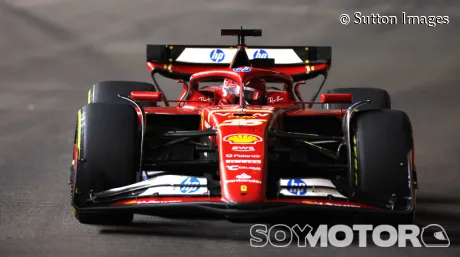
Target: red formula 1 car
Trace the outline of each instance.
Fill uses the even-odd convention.
[[[152,75],[153,83],[121,81],[104,81],[93,86],[88,95],[88,104],[79,110],[70,180],[74,213],[79,221],[86,224],[121,223],[132,222],[134,213],[179,218],[200,217],[219,218],[237,221],[252,219],[298,217],[305,220],[317,213],[341,212],[356,217],[362,214],[396,218],[400,221],[412,222],[415,210],[416,177],[414,159],[414,147],[410,120],[404,112],[391,109],[390,98],[385,90],[373,88],[346,88],[332,89],[320,95],[320,101],[315,101],[327,77],[331,64],[331,47],[247,46],[243,40],[248,36],[261,36],[261,30],[222,29],[222,35],[238,36],[237,46],[147,45],[147,66]],[[179,80],[182,90],[178,100],[168,100],[154,78],[157,73],[169,78]],[[303,100],[299,89],[307,80],[321,75],[325,78],[310,102]],[[321,109],[312,109],[313,104],[318,104]]]

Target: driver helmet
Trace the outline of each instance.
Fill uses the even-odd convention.
[[[244,96],[246,101],[251,104],[262,104],[264,96],[264,92],[266,87],[266,83],[264,80],[260,79],[254,79],[245,83],[244,92]]]
[[[240,88],[240,87],[237,82],[236,82],[233,80],[225,78],[223,83],[222,90],[222,96],[226,96],[231,95],[239,96]]]
[[[266,85],[264,80],[258,79],[247,81],[244,87],[244,98],[247,103],[252,104],[259,104],[263,99],[263,92]],[[239,98],[240,96],[240,85],[234,81],[230,79],[224,79],[224,81],[222,89],[223,97],[230,95],[234,95]]]

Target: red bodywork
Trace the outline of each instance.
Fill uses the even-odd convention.
[[[196,197],[192,198],[180,197],[146,197],[144,198],[139,198],[135,200],[122,200],[117,202],[112,205],[117,206],[129,205],[150,204],[155,204],[178,203],[208,202],[213,203],[226,203],[225,199],[217,197]],[[270,200],[258,201],[254,203],[287,203],[309,205],[316,205],[330,207],[359,208],[364,208],[374,210],[380,209],[373,206],[357,203],[355,203],[348,201],[330,200],[320,199],[285,199],[281,200]]]
[[[282,116],[336,116],[340,118],[344,115],[345,110],[325,110],[303,109],[305,102],[297,102],[293,87],[293,80],[291,76],[274,70],[252,68],[250,72],[236,72],[229,68],[217,69],[204,71],[199,67],[184,67],[188,72],[195,71],[201,71],[191,76],[189,85],[185,82],[181,81],[183,88],[178,100],[169,101],[178,103],[174,106],[168,107],[148,107],[144,108],[145,115],[153,114],[192,115],[200,115],[201,121],[198,130],[204,130],[212,128],[218,131],[217,136],[209,138],[218,146],[221,190],[221,197],[150,197],[119,201],[113,204],[115,205],[176,203],[197,202],[259,203],[273,203],[282,202],[328,206],[363,208],[375,209],[375,207],[338,200],[331,201],[322,199],[313,200],[297,199],[275,200],[266,199],[267,137],[267,131],[274,128],[281,129],[283,125]],[[243,110],[240,105],[216,105],[222,96],[221,86],[212,86],[199,90],[198,81],[209,77],[222,77],[231,79],[242,85],[253,78],[262,77],[272,77],[285,83],[286,87],[284,91],[269,91],[265,93],[268,105],[261,105],[245,106]],[[343,94],[329,94],[321,96],[321,101],[316,103],[346,103],[351,102],[351,95]],[[158,92],[132,92],[131,97],[139,101],[148,101],[154,99],[158,101],[163,101]],[[329,69],[328,65],[319,65],[313,69]],[[148,63],[149,70],[156,66],[152,63]],[[138,110],[139,121],[143,113]],[[241,177],[244,173],[248,178]],[[298,72],[296,69],[289,72]]]
[[[95,204],[85,209],[92,211],[118,210],[145,214],[164,215],[163,211],[181,214],[186,207],[185,217],[193,209],[226,217],[250,215],[260,218],[266,214],[280,214],[285,217],[287,210],[295,212],[300,209],[330,209],[334,212],[339,208],[353,212],[357,210],[388,213],[387,207],[370,201],[351,200],[350,194],[331,181],[335,173],[324,175],[323,169],[337,165],[342,173],[345,165],[349,177],[357,174],[350,167],[352,160],[352,149],[347,149],[346,161],[340,153],[341,146],[352,147],[349,136],[349,124],[343,122],[347,109],[311,109],[312,104],[352,104],[352,94],[321,94],[318,102],[305,102],[300,94],[299,87],[307,80],[323,75],[324,79],[318,91],[323,87],[331,65],[331,47],[252,46],[252,50],[244,45],[243,36],[260,36],[262,32],[242,29],[238,31],[222,30],[222,35],[238,35],[238,48],[222,46],[147,45],[147,67],[154,81],[151,91],[131,91],[129,96],[118,96],[135,104],[142,130],[140,167],[137,183],[96,193],[95,198],[90,195]],[[167,100],[154,77],[158,73],[168,78],[179,80],[183,87],[177,100]],[[308,153],[306,158],[291,162],[291,153],[296,154],[298,150],[289,144],[284,144],[283,137],[298,140],[320,152],[321,157]],[[184,162],[171,158],[161,158],[165,151],[159,149],[167,144],[172,145],[179,142],[192,144],[192,155],[187,155],[187,147],[178,146],[178,155],[188,157]],[[320,163],[319,175],[301,174],[305,170],[309,170],[298,163],[321,159],[325,154],[337,160],[331,163],[331,158]],[[162,173],[161,167],[175,166],[175,171],[167,170],[166,174],[181,179],[172,183],[167,179],[156,184],[155,178],[149,179],[148,171]],[[227,99],[229,92],[222,90],[228,80],[230,85],[239,87],[239,102]],[[205,179],[207,187],[202,191],[186,192],[175,189],[179,184],[187,188],[200,188]],[[307,196],[306,181],[310,179],[330,182],[331,184],[308,185],[311,194]],[[166,106],[142,107],[138,102],[164,102]],[[151,156],[145,153],[149,148],[144,146],[150,135],[154,139]],[[266,81],[283,83],[284,89],[274,89],[266,86]],[[79,149],[75,146],[73,168],[78,169]],[[338,145],[333,151],[317,144],[332,142]],[[164,136],[179,137],[164,144],[156,142]],[[200,83],[218,80],[225,83],[201,87]],[[279,158],[275,155],[288,149],[288,158]],[[410,157],[410,170],[415,168],[413,150]],[[159,190],[165,185],[172,188],[175,192]],[[286,165],[291,165],[293,173],[284,172]],[[236,50],[232,60],[224,57]],[[246,91],[250,94],[251,99],[246,99]],[[192,173],[201,175],[192,179]],[[209,158],[201,152],[211,153]],[[145,155],[152,158],[146,162]],[[149,134],[150,125],[154,133]],[[192,167],[186,167],[187,160]]]

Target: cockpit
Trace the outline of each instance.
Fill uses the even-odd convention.
[[[181,95],[181,100],[190,100],[190,102],[177,104],[183,107],[187,106],[204,107],[212,105],[237,105],[241,104],[246,105],[280,105],[276,102],[283,101],[296,101],[292,91],[292,82],[283,78],[278,78],[274,77],[269,74],[241,77],[235,75],[217,74],[211,77],[209,73],[205,76],[192,78],[188,90],[184,89]],[[272,87],[274,83],[278,86],[276,88]]]
[[[236,104],[240,103],[240,98],[242,97],[245,105],[264,105],[266,102],[265,96],[266,84],[264,80],[255,78],[244,83],[243,89],[241,89],[241,85],[235,81],[230,79],[224,79],[222,86],[222,97],[219,102],[219,105],[224,104]]]

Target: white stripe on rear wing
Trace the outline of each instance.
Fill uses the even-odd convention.
[[[185,48],[175,61],[177,62],[190,63],[217,64],[230,64],[230,63],[235,55],[237,50],[236,48],[231,49],[225,48]],[[252,48],[248,47],[246,51],[250,60],[257,58],[267,58],[274,59],[276,64],[295,64],[302,63],[302,59],[297,55],[293,49],[285,48],[287,49],[262,48]]]

